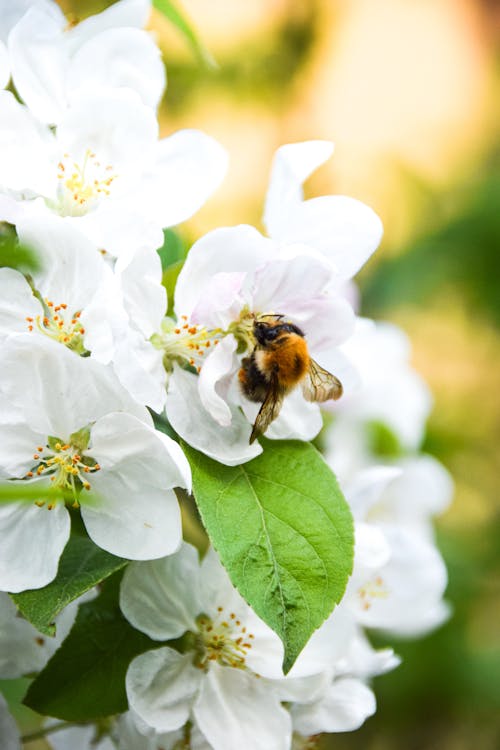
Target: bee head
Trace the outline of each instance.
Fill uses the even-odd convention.
[[[275,340],[280,335],[287,333],[294,333],[304,338],[304,333],[295,324],[275,320],[272,322],[265,322],[261,320],[255,320],[253,328],[255,339],[262,347]]]

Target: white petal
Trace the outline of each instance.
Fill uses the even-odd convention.
[[[116,730],[118,745],[118,750],[174,750],[178,747],[177,743],[183,739],[185,733],[181,730],[166,733],[158,734],[139,719],[131,710],[120,716],[117,721]]]
[[[309,141],[281,146],[276,152],[273,160],[263,219],[269,235],[279,237],[281,231],[287,220],[291,208],[301,202],[303,197],[302,184],[316,169],[331,157],[334,149],[333,143],[325,141]]]
[[[375,713],[376,707],[375,697],[372,691],[360,681],[352,678],[343,678],[334,681],[322,700],[309,705],[300,706],[298,705],[293,708],[293,727],[306,736],[324,732],[337,732],[352,731],[359,728],[367,718]]]
[[[70,517],[64,505],[58,504],[51,511],[45,506],[40,508],[34,504],[22,503],[0,505],[0,536],[4,540],[0,549],[0,589],[16,593],[27,589],[43,587],[55,578],[61,553],[69,537],[70,529]]]
[[[113,372],[90,358],[82,358],[55,342],[40,336],[35,338],[30,333],[10,336],[4,346],[2,366],[0,373],[0,389],[13,405],[22,410],[25,420],[37,431],[67,440],[71,434],[111,411],[127,410],[146,422],[151,421],[147,411],[137,405],[119,384]]]
[[[110,271],[94,245],[72,224],[56,216],[47,215],[25,218],[18,223],[18,234],[21,242],[33,249],[40,261],[42,269],[34,274],[36,286],[43,297],[47,297],[57,305],[64,301],[75,312],[81,310],[89,301],[95,293],[102,279]]]
[[[82,162],[88,149],[94,151],[101,165],[110,165],[117,176],[116,182],[113,186],[113,192],[128,189],[143,169],[143,164],[150,160],[156,143],[158,125],[153,110],[143,105],[131,91],[117,90],[105,95],[98,93],[80,98],[64,115],[57,130],[57,138],[62,152],[68,152],[78,163]]]
[[[347,280],[354,276],[379,245],[383,231],[381,221],[374,211],[361,202],[346,196],[324,196],[309,200],[295,206],[287,218],[286,225],[282,227],[278,236],[273,234],[273,238],[283,242],[303,243],[321,251],[334,265],[340,280]]]
[[[21,741],[19,732],[16,724],[13,718],[9,712],[7,704],[3,696],[0,693],[0,736],[2,739],[2,750],[21,750]]]
[[[355,634],[351,640],[348,649],[342,658],[338,660],[335,666],[335,670],[338,675],[348,675],[363,678],[367,678],[386,673],[395,668],[401,663],[401,659],[396,656],[392,648],[378,649],[374,649],[365,635],[362,629],[358,628]]]
[[[123,0],[115,3],[98,14],[89,17],[79,23],[73,28],[67,31],[65,37],[65,43],[68,48],[73,51],[97,34],[111,28],[118,27],[133,27],[142,28],[146,23],[151,11],[151,0]]]
[[[92,741],[95,739],[97,731],[95,726],[67,726],[69,727],[50,735],[50,739],[51,747],[55,750],[95,750],[115,750],[116,746],[109,737],[105,737],[96,742]]]
[[[179,637],[188,630],[197,632],[196,617],[204,611],[200,606],[199,575],[199,562],[197,550],[189,544],[184,543],[176,553],[160,560],[132,564],[127,567],[121,586],[120,595],[120,606],[127,620],[135,627],[156,640],[167,640]]]
[[[162,413],[167,395],[167,376],[163,363],[163,354],[161,350],[155,348],[149,341],[145,340],[143,334],[131,328],[127,328],[115,343],[115,350],[113,356],[113,366],[118,378],[124,387],[137,402],[150,407],[157,413]]]
[[[224,397],[222,381],[234,373],[238,365],[235,355],[238,341],[232,336],[227,336],[218,344],[204,362],[198,380],[198,386],[200,399],[204,407],[214,420],[223,427],[230,427],[232,417],[230,407]]]
[[[43,315],[43,310],[41,304],[33,295],[31,288],[22,274],[10,268],[0,268],[0,338],[15,332],[26,332],[28,324],[25,317],[31,317],[35,319],[37,315]]]
[[[102,201],[94,210],[81,217],[67,217],[66,221],[74,222],[99,248],[116,257],[132,257],[138,249],[143,247],[154,249],[161,247],[163,243],[163,234],[160,225],[141,215],[138,211],[138,207],[128,205],[131,203],[119,199],[114,200],[112,196]]]
[[[174,552],[180,546],[182,535],[180,510],[175,494],[170,487],[183,485],[189,472],[187,461],[178,446],[174,447],[162,439],[158,433],[129,414],[112,413],[97,421],[92,431],[89,452],[99,463],[102,468],[91,477],[91,488],[99,497],[88,504],[81,498],[83,519],[90,536],[101,547],[119,556],[138,560],[155,559]]]
[[[44,129],[35,119],[30,111],[16,100],[9,91],[0,91],[0,157],[2,165],[1,187],[17,191],[34,191],[39,194],[50,196],[54,190],[56,182],[55,139],[48,129]]]
[[[265,238],[253,227],[241,225],[236,227],[217,229],[208,233],[192,246],[177,281],[175,295],[175,308],[177,315],[186,314],[189,318],[197,305],[206,295],[215,274],[242,272],[250,274],[276,254],[276,246],[269,239]]]
[[[355,518],[360,521],[365,520],[372,509],[380,500],[384,492],[396,478],[401,475],[402,469],[398,467],[374,466],[365,470],[358,472],[349,483],[345,482],[344,489],[345,494]]]
[[[182,130],[159,142],[156,151],[156,164],[144,175],[144,187],[137,191],[135,198],[145,213],[164,227],[176,225],[191,217],[206,201],[220,184],[226,172],[228,159],[225,150],[212,138],[197,130]]]
[[[33,431],[23,420],[7,423],[8,416],[3,412],[2,417],[2,423],[0,429],[1,444],[0,453],[0,477],[7,478],[24,478],[37,462],[33,457],[38,445],[44,445],[48,435]],[[4,405],[4,399],[0,397],[0,405]]]
[[[231,406],[231,424],[227,427],[222,427],[212,419],[201,403],[198,391],[197,375],[176,368],[170,381],[166,404],[166,413],[173,428],[186,442],[215,460],[227,465],[233,466],[252,459],[261,453],[263,448],[257,442],[249,446],[251,425],[236,407]]]
[[[8,85],[10,78],[10,66],[9,57],[6,46],[1,40],[0,43],[0,88],[4,88]]]
[[[291,742],[291,723],[289,713],[282,708],[276,693],[263,681],[243,671],[213,664],[203,679],[200,692],[193,709],[194,716],[199,728],[214,750],[233,750],[237,748],[244,750],[288,750]]]
[[[39,671],[47,661],[48,657],[43,646],[48,639],[44,637],[27,621],[18,616],[16,606],[7,594],[0,592],[0,679],[14,679],[31,672]]]
[[[203,674],[191,664],[192,654],[182,655],[167,647],[147,652],[135,658],[130,664],[126,679],[126,689],[130,707],[150,726],[159,732],[167,732],[180,728],[188,719],[192,702],[198,690]]]
[[[143,248],[137,251],[132,258],[125,259],[119,258],[114,269],[119,279],[124,301],[124,306],[134,325],[141,331],[146,339],[159,329],[160,324],[167,311],[167,297],[165,288],[161,282],[162,278],[161,261],[155,249]]]
[[[144,104],[155,109],[160,101],[165,85],[165,69],[162,62],[160,51],[150,36],[144,31],[133,28],[114,28],[102,32],[91,38],[77,50],[67,71],[66,84],[70,100],[74,102],[83,91],[99,91],[103,89],[125,87],[137,92]]]
[[[366,571],[366,569],[376,569],[386,565],[391,556],[391,550],[389,544],[381,530],[368,524],[357,522],[355,528],[355,567]]]
[[[30,109],[41,122],[52,123],[57,122],[65,107],[66,101],[63,72],[66,68],[66,56],[60,42],[66,20],[63,15],[57,16],[47,11],[46,6],[33,6],[12,30],[9,37],[9,52],[11,60],[12,76],[17,90]]]

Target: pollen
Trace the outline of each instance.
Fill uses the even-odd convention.
[[[218,605],[214,619],[204,616],[200,616],[197,621],[198,629],[195,664],[203,668],[207,667],[208,662],[215,661],[222,665],[240,669],[246,669],[246,658],[252,647],[250,640],[250,635],[245,635],[246,628],[242,628],[238,626],[235,613],[230,613],[225,616],[224,607]]]
[[[81,449],[71,444],[71,442],[63,443],[49,438],[47,446],[37,446],[37,451],[33,455],[33,459],[38,463],[26,473],[25,477],[30,478],[34,476],[48,478],[54,487],[69,491],[73,497],[73,506],[78,507],[78,496],[80,489],[91,490],[91,484],[88,477],[94,474],[102,468],[92,457],[82,455]],[[47,509],[52,510],[58,502],[52,499],[47,505]],[[46,503],[41,500],[34,503],[39,507],[43,507]]]
[[[184,367],[188,366],[195,369],[198,374],[201,370],[202,360],[208,348],[214,346],[223,334],[222,329],[210,329],[190,323],[186,316],[181,316],[179,322],[167,317],[162,321],[160,332],[153,334],[150,340],[154,347],[163,351],[163,363],[167,373],[171,372],[175,362]]]
[[[363,610],[368,611],[372,606],[374,601],[378,599],[386,599],[389,595],[389,591],[383,579],[380,575],[377,575],[357,590],[358,596]]]
[[[35,329],[52,339],[63,344],[80,355],[86,352],[83,341],[85,330],[79,319],[81,314],[80,310],[68,312],[68,303],[62,301],[57,304],[47,298],[43,301],[46,315],[37,315],[36,319],[30,318],[25,318],[29,322],[28,331],[33,332]]]
[[[61,216],[82,216],[95,208],[97,203],[104,197],[110,195],[112,186],[117,177],[112,165],[102,165],[93,151],[87,149],[81,162],[73,160],[67,153],[58,164],[58,177],[59,181],[58,192],[59,203],[58,208]]]

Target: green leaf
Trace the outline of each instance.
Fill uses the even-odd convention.
[[[36,271],[40,269],[40,264],[34,251],[27,247],[19,244],[17,236],[12,228],[5,226],[0,231],[0,267],[10,267],[24,273]]]
[[[382,458],[386,458],[393,459],[399,457],[403,454],[403,449],[397,435],[392,431],[390,427],[383,422],[378,420],[371,420],[366,423],[367,438],[370,450],[373,454]]]
[[[160,645],[130,626],[121,613],[118,600],[121,571],[105,581],[101,595],[93,601],[80,606],[74,626],[62,645],[31,685],[24,699],[24,704],[40,713],[69,721],[93,721],[102,717],[125,711],[127,707],[125,684],[126,671],[131,660],[140,653]]]
[[[259,616],[280,636],[285,648],[283,671],[288,672],[315,629],[319,627],[342,597],[352,568],[354,543],[352,516],[334,475],[313,445],[294,441],[263,441],[264,453],[248,463],[233,467],[222,465],[197,452],[188,445],[182,444],[192,468],[194,494],[204,525],[234,585]]]
[[[41,589],[25,591],[11,596],[16,605],[25,618],[31,622],[38,630],[51,637],[55,632],[54,619],[69,603],[127,564],[127,560],[115,556],[96,546],[89,537],[76,534],[70,537],[60,559],[57,576],[51,583]]]
[[[189,22],[183,14],[171,0],[153,0],[153,6],[157,9],[179,30],[201,62],[208,68],[217,68],[217,64],[210,53],[203,44]]]
[[[164,242],[162,246],[156,250],[160,257],[162,266],[162,271],[164,272],[171,266],[179,261],[183,261],[185,258],[187,253],[187,249],[179,234],[174,230],[169,228],[163,230]]]

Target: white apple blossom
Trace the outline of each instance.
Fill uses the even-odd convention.
[[[18,479],[64,489],[80,509],[89,536],[101,547],[117,555],[134,559],[150,559],[174,552],[181,542],[180,510],[172,487],[190,487],[190,469],[184,454],[176,443],[153,429],[149,413],[130,398],[109,369],[91,359],[77,357],[65,347],[40,337],[35,341],[29,333],[10,337],[4,346],[0,377],[1,423],[0,477],[19,483]],[[38,504],[18,501],[4,504],[0,509],[0,530],[5,541],[0,551],[0,586],[5,590],[16,591],[43,586],[55,577],[59,558],[69,536],[69,515],[62,501],[56,499]]]
[[[208,136],[196,130],[182,130],[158,141],[158,125],[154,112],[140,101],[135,93],[128,89],[114,89],[105,94],[98,91],[83,95],[66,110],[55,131],[39,123],[28,109],[18,102],[9,91],[0,92],[0,158],[3,164],[0,189],[4,194],[2,204],[3,218],[15,225],[25,215],[47,212],[58,214],[73,223],[101,249],[114,255],[129,254],[144,246],[154,249],[163,243],[162,228],[182,222],[196,212],[219,184],[226,170],[227,157],[221,146]]]
[[[127,317],[123,309],[115,278],[110,267],[96,251],[96,247],[73,226],[54,216],[37,216],[22,218],[17,227],[19,240],[36,254],[39,265],[31,274],[29,283],[21,273],[9,268],[0,268],[0,342],[15,333],[23,334],[30,330],[34,336],[44,336],[61,343],[79,355],[91,354],[106,365],[112,358],[114,341],[127,326]]]
[[[359,373],[359,383],[339,401],[332,410],[335,414],[335,421],[326,434],[326,457],[340,478],[350,479],[359,470],[373,463],[374,457],[371,442],[373,431],[380,424],[391,432],[398,444],[399,450],[406,452],[418,450],[424,435],[425,423],[430,411],[432,400],[428,386],[410,365],[410,346],[407,336],[396,325],[358,318],[354,334],[339,348]]]
[[[191,363],[200,368],[199,379],[187,372],[176,378],[167,398],[167,414],[174,427],[185,440],[223,463],[235,464],[253,457],[260,451],[258,446],[248,446],[251,427],[260,406],[245,399],[237,385],[237,374],[242,362],[237,353],[251,351],[254,345],[253,324],[256,317],[281,313],[304,330],[311,354],[321,365],[334,372],[345,368],[345,362],[334,348],[350,334],[354,321],[352,309],[343,297],[327,293],[334,272],[323,259],[310,256],[301,246],[280,247],[248,225],[212,231],[193,246],[178,279],[175,294],[175,312],[188,331],[193,327],[193,338],[182,341],[183,327],[179,328],[178,357],[191,358]],[[286,398],[280,415],[267,431],[270,438],[296,438],[308,440],[316,435],[322,424],[318,405],[308,403],[297,390]],[[207,352],[203,335],[208,338],[211,331],[225,337]],[[156,342],[165,347],[176,345],[170,332]],[[194,407],[187,416],[185,406],[190,404]],[[207,413],[216,424],[208,426]]]
[[[23,12],[19,11],[8,36],[8,47],[13,80],[20,97],[40,121],[49,124],[58,124],[68,107],[86,90],[103,91],[121,87],[133,89],[145,104],[153,108],[157,106],[165,86],[165,73],[159,49],[147,32],[142,30],[150,11],[151,3],[146,0],[122,0],[106,10],[75,25],[70,24],[56,2],[40,1],[21,4]]]
[[[442,598],[447,584],[447,573],[442,557],[432,542],[409,524],[403,526],[396,521],[374,520],[370,515],[370,509],[378,504],[383,505],[382,496],[387,485],[398,479],[399,470],[381,467],[369,470],[345,490],[352,509],[355,521],[355,546],[354,569],[343,600],[360,625],[403,635],[419,635],[438,626],[448,617],[448,608]],[[399,499],[404,503],[405,497]]]
[[[323,690],[327,683],[326,664],[337,660],[349,638],[351,620],[335,613],[313,637],[286,678],[282,674],[283,647],[278,637],[253,612],[233,587],[215,552],[209,551],[200,566],[196,550],[184,543],[178,553],[163,560],[133,564],[127,568],[121,587],[120,607],[131,624],[154,639],[163,641],[182,637],[183,650],[182,654],[167,646],[138,656],[132,661],[127,674],[127,693],[132,711],[157,732],[170,732],[182,727],[189,718],[214,750],[223,750],[235,747],[289,748],[291,739],[290,717],[280,702],[311,700]]]

